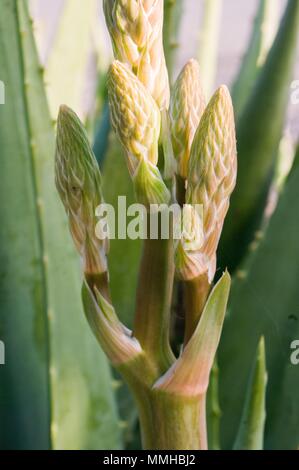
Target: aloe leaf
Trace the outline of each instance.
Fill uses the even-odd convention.
[[[277,164],[275,169],[274,182],[274,186],[279,193],[283,188],[286,180],[290,172],[293,167],[293,161],[294,163],[296,149],[292,138],[289,134],[285,134],[280,142],[278,153]]]
[[[52,448],[104,448],[108,447],[117,448],[120,444],[116,409],[113,397],[110,373],[106,358],[90,337],[90,332],[84,318],[80,295],[81,290],[77,256],[70,247],[72,243],[68,230],[63,209],[54,190],[54,136],[42,82],[39,71],[38,60],[27,11],[23,0],[19,1],[19,17],[25,79],[27,86],[25,90],[31,147],[40,211],[39,216],[42,241],[43,257],[46,262],[44,268],[47,305],[50,354],[51,420]],[[77,346],[80,345],[80,358],[76,357]],[[43,117],[36,110],[45,110]],[[70,322],[72,326],[71,332],[69,328]]]
[[[81,0],[73,0],[64,2],[54,39],[46,65],[45,74],[45,78],[47,85],[47,93],[49,101],[51,116],[55,119],[57,115],[60,104],[64,103],[76,110],[81,119],[85,118],[89,110],[86,107],[86,96],[84,100],[86,78],[92,55],[92,36],[91,32],[94,20],[98,13],[98,2],[95,0],[89,0],[85,2],[83,8]]]
[[[183,0],[164,0],[164,16],[163,35],[163,39],[164,49],[167,67],[171,82],[174,67],[175,63],[176,53],[179,46],[178,37],[180,22],[182,15],[183,4]]]
[[[44,291],[44,278],[42,264],[41,243],[36,203],[37,197],[34,186],[30,148],[26,118],[27,111],[24,99],[24,80],[20,52],[20,40],[16,7],[16,1],[4,0],[0,5],[0,75],[5,87],[6,103],[0,106],[0,155],[1,159],[0,188],[1,201],[0,212],[1,219],[0,236],[0,308],[1,312],[0,325],[0,337],[5,346],[6,365],[0,367],[0,449],[16,449],[27,448],[44,449],[50,447],[50,408],[48,384],[48,354],[47,324]]]
[[[288,175],[289,178],[297,168],[299,165],[299,144],[297,144],[297,146],[295,150],[295,156],[294,154],[293,164],[291,170]]]
[[[208,448],[211,450],[220,450],[220,428],[221,412],[219,400],[219,369],[217,360],[217,356],[214,361],[213,366],[211,370],[208,390],[207,395],[207,419],[208,441]]]
[[[237,125],[238,155],[238,172],[237,185],[232,197],[230,209],[224,228],[221,245],[221,266],[228,266],[232,269],[237,265],[244,253],[261,218],[267,193],[274,169],[277,152],[282,133],[289,94],[289,87],[296,54],[296,48],[299,25],[299,2],[295,0],[289,0],[278,33],[246,106]]]
[[[2,177],[10,202],[23,212],[22,228],[16,221],[16,212],[12,212],[11,230],[19,230],[21,237],[18,248],[22,256],[28,252],[28,262],[23,262],[17,252],[15,258],[20,260],[13,273],[4,263],[3,274],[14,288],[14,301],[18,307],[14,321],[4,320],[4,338],[18,337],[25,321],[27,335],[19,350],[11,351],[12,360],[8,365],[3,390],[11,393],[11,408],[1,399],[1,408],[19,416],[19,424],[12,422],[6,437],[12,447],[41,448],[102,448],[119,446],[119,430],[113,397],[111,379],[106,359],[93,340],[85,320],[80,299],[80,285],[79,266],[72,248],[64,214],[54,189],[54,132],[48,109],[30,21],[24,0],[6,2],[2,20],[14,25],[14,51],[19,74],[12,70],[13,79],[9,76],[10,98],[7,103],[10,114],[5,110],[1,132],[3,159],[7,168]],[[12,34],[1,28],[3,53],[1,57],[12,57]],[[10,391],[11,377],[20,377],[20,364],[28,360],[25,383],[15,384]],[[44,359],[38,370],[31,357],[36,349],[37,331],[40,338],[39,343]],[[21,196],[10,183],[19,170],[21,182],[19,188],[25,187]],[[22,297],[34,296],[36,302],[28,313]],[[39,281],[26,281],[28,265]],[[4,305],[3,311],[9,313],[15,309],[13,304]],[[19,274],[23,280],[20,290],[15,283],[15,278]],[[15,139],[15,129],[22,130],[22,140]],[[28,203],[25,198],[25,194],[32,194]],[[23,237],[27,230],[31,234],[27,239]],[[29,252],[36,246],[36,254]],[[10,68],[4,63],[3,71]],[[24,413],[29,415],[25,420]],[[44,392],[37,397],[39,391]]]
[[[132,240],[127,237],[124,239],[117,238],[114,240],[110,240],[110,247],[108,259],[111,293],[113,304],[121,321],[130,328],[132,328],[134,319],[135,301],[140,258],[142,245],[140,240]],[[112,204],[115,210],[116,217],[118,217],[118,196],[126,196],[126,207],[135,202],[132,182],[126,165],[123,150],[114,135],[111,135],[106,156],[104,160],[100,161],[102,174],[103,188],[106,203]],[[126,426],[125,433],[126,444],[131,446],[136,437],[137,431],[136,424],[137,410],[127,386],[123,385],[118,392],[118,401],[121,417]],[[101,156],[99,151],[97,157]],[[121,217],[124,213],[120,212]]]
[[[204,0],[202,25],[200,35],[198,57],[201,70],[201,77],[206,97],[209,98],[212,92],[214,84],[217,66],[218,50],[218,44],[222,6],[222,0]]]
[[[95,131],[95,136],[93,146],[93,150],[99,165],[101,167],[103,166],[106,155],[108,151],[109,145],[109,136],[111,128],[110,118],[109,111],[109,106],[107,101],[105,101],[104,104],[101,115],[98,121]]]
[[[138,276],[139,262],[141,254],[141,240],[131,240],[125,233],[125,238],[119,237],[116,229],[116,238],[110,241],[110,249],[108,257],[111,291],[114,306],[122,322],[131,328],[133,323],[134,314],[135,296]],[[115,136],[111,136],[111,139],[108,153],[103,165],[102,175],[103,177],[103,192],[105,196],[105,201],[113,206],[118,222],[121,222],[121,218],[126,216],[126,210],[131,204],[136,202],[134,197],[133,186],[125,161],[122,149]],[[118,205],[118,196],[125,196],[124,207]],[[128,226],[125,221],[125,228]],[[127,220],[132,220],[129,216]]]
[[[231,448],[237,432],[242,412],[242,404],[246,393],[248,376],[259,338],[264,334],[267,347],[267,366],[268,372],[267,401],[267,419],[265,433],[265,448],[270,449],[297,449],[299,444],[299,406],[298,397],[299,379],[298,368],[291,364],[291,343],[299,338],[298,304],[299,300],[298,284],[299,270],[299,246],[298,241],[299,221],[298,217],[299,209],[298,189],[299,185],[299,168],[296,164],[286,183],[277,208],[270,221],[267,230],[256,251],[252,253],[234,281],[228,315],[219,349],[220,385],[220,401],[223,412],[222,425],[222,439],[225,448]]]
[[[264,432],[265,420],[266,416],[265,409],[265,399],[267,379],[265,352],[265,344],[263,336],[259,342],[254,367],[249,382],[245,404],[237,438],[234,446],[234,450],[263,450]]]
[[[236,119],[238,119],[249,97],[257,77],[266,59],[269,50],[272,44],[278,24],[278,4],[277,0],[260,0],[257,15],[254,22],[252,33],[246,53],[242,61],[239,72],[234,83],[232,90],[232,95]]]

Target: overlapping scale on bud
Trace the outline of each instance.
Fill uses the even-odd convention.
[[[81,122],[75,113],[66,106],[60,106],[57,125],[57,133],[55,167],[55,178],[56,186],[68,216],[70,229],[76,248],[83,260],[83,269],[86,274],[97,275],[107,271],[106,254],[108,250],[108,240],[104,238],[101,240],[96,236],[95,229],[97,221],[95,214],[96,207],[103,202],[101,187],[101,175],[94,155],[90,146],[86,132]]]
[[[112,125],[122,144],[126,152],[129,171],[134,182],[137,197],[140,202],[147,205],[154,204],[166,203],[170,200],[170,195],[164,183],[160,173],[157,167],[158,157],[158,146],[161,124],[161,116],[158,107],[150,94],[144,86],[139,80],[129,69],[126,65],[118,61],[114,61],[110,68],[108,75],[108,90]]]
[[[107,26],[110,34],[113,46],[115,58],[127,64],[145,86],[154,98],[160,109],[168,108],[169,102],[169,82],[164,53],[162,29],[163,27],[163,0],[104,0],[104,9]]]
[[[183,68],[174,85],[171,95],[169,112],[171,125],[172,142],[174,154],[178,162],[178,173],[184,180],[187,178],[188,168],[188,163],[193,139],[206,105],[204,94],[201,83],[199,65],[196,60],[191,59]]]
[[[186,270],[194,278],[206,272],[210,283],[214,277],[216,266],[216,252],[226,214],[229,207],[229,198],[235,186],[237,169],[237,158],[234,114],[231,99],[228,89],[222,85],[216,92],[207,106],[195,135],[191,150],[188,171],[188,183],[186,197],[186,202],[191,205],[202,204],[203,212],[203,244],[199,250],[189,250],[186,259]],[[192,269],[188,270],[188,262]]]
[[[118,61],[114,61],[110,68],[108,75],[108,88],[110,107],[112,125],[128,155],[128,164],[130,173],[133,177],[138,165],[142,158],[156,166],[158,159],[158,146],[161,124],[161,119],[159,109],[149,93],[142,84],[129,69],[126,65]]]
[[[184,204],[184,205],[180,212],[180,219],[175,223],[175,228],[178,232],[176,233],[175,240],[179,240],[175,244],[175,257],[176,273],[179,279],[184,280],[193,278],[196,274],[198,270],[198,263],[200,260],[193,253],[199,253],[204,241],[203,232],[203,211],[201,205],[194,205]],[[180,227],[176,227],[179,223]]]

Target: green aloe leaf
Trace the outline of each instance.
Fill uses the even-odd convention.
[[[109,138],[111,127],[108,102],[109,101],[105,100],[102,110],[96,124],[94,141],[93,146],[93,151],[100,167],[101,168],[104,164],[105,158],[109,148]]]
[[[289,178],[295,170],[296,170],[299,165],[299,144],[297,144],[297,146],[295,150],[295,156],[294,154],[293,164],[291,170],[288,175]]]
[[[265,448],[270,449],[297,449],[299,445],[299,404],[298,400],[299,378],[298,368],[291,363],[291,343],[299,338],[298,306],[299,302],[298,280],[299,274],[299,245],[298,241],[299,225],[299,192],[299,168],[296,164],[286,183],[277,208],[256,251],[250,255],[243,269],[234,281],[228,315],[219,349],[220,385],[220,401],[223,412],[222,427],[222,437],[225,448],[231,448],[237,432],[242,412],[242,404],[246,393],[248,377],[259,338],[264,335],[267,346],[267,368],[268,372],[267,401],[267,419],[265,433]]]
[[[120,446],[119,431],[110,374],[106,359],[93,339],[84,316],[80,298],[80,282],[79,267],[68,230],[65,216],[54,187],[54,132],[48,109],[30,21],[25,0],[5,1],[1,4],[0,72],[7,86],[7,103],[0,109],[1,129],[1,196],[10,203],[5,206],[1,205],[1,216],[5,227],[1,232],[1,335],[7,347],[7,364],[1,373],[0,418],[4,432],[1,436],[1,448],[116,448]]]
[[[135,295],[137,284],[142,245],[141,240],[132,240],[128,238],[121,239],[117,236],[115,240],[110,240],[110,248],[108,258],[111,293],[114,306],[118,316],[123,323],[131,329],[133,325],[135,306]],[[133,189],[133,185],[127,168],[122,148],[114,135],[111,134],[107,153],[104,159],[100,159],[103,185],[103,191],[106,203],[112,204],[115,210],[116,217],[124,215],[118,211],[118,196],[125,196],[126,207],[136,202]],[[127,386],[123,383],[122,379],[117,376],[118,381],[122,384],[119,389],[117,395],[120,413],[124,429],[124,437],[126,446],[131,446],[137,439],[138,431],[137,424],[137,410]]]
[[[110,240],[110,247],[108,259],[111,292],[113,303],[118,316],[123,323],[131,329],[133,325],[135,306],[135,294],[137,286],[138,275],[142,244],[140,240],[132,240],[128,238],[123,239],[116,237],[116,240]],[[116,217],[124,215],[118,211],[118,196],[126,196],[126,206],[136,202],[134,196],[133,185],[126,164],[122,148],[114,135],[111,135],[106,156],[101,162],[101,166],[103,186],[103,191],[106,203],[112,204],[115,210]],[[119,389],[117,394],[120,413],[123,421],[124,429],[124,437],[126,445],[134,445],[133,443],[137,438],[138,431],[136,423],[137,421],[137,410],[127,386],[124,383]],[[123,379],[117,377],[121,384]]]
[[[293,68],[296,56],[296,49],[299,26],[299,2],[295,0],[289,0],[278,33],[262,70],[259,74],[258,79],[237,125],[238,155],[238,172],[237,185],[231,199],[231,204],[224,228],[221,244],[221,266],[229,266],[231,270],[236,266],[242,257],[261,219],[269,186],[272,179],[278,148],[282,133],[289,96],[289,90]]]
[[[52,117],[56,118],[60,104],[64,103],[76,110],[81,119],[85,118],[88,111],[84,97],[87,72],[92,54],[92,47],[95,41],[92,36],[92,28],[98,13],[98,4],[97,0],[87,0],[82,7],[82,0],[74,0],[64,2],[48,59],[46,65],[45,74],[50,110]]]
[[[176,52],[179,46],[178,37],[180,23],[182,16],[183,0],[164,0],[164,14],[163,35],[163,39],[165,55],[168,72],[170,77],[170,81],[172,81],[173,70],[175,65]]]
[[[265,399],[267,379],[265,352],[265,344],[263,336],[258,345],[255,363],[249,382],[245,404],[237,438],[234,446],[234,450],[263,450],[264,432],[265,420],[266,416],[265,409]]]
[[[217,66],[217,62],[219,47],[219,36],[221,20],[222,6],[222,0],[204,0],[203,5],[203,17],[200,35],[199,38],[199,46],[198,59],[201,70],[201,77],[206,97],[209,98],[213,90]]]
[[[0,231],[0,337],[5,345],[6,365],[0,367],[0,449],[33,448],[48,448],[50,444],[50,406],[48,385],[48,362],[47,325],[39,222],[37,217],[36,196],[33,181],[31,154],[26,115],[27,111],[24,99],[24,79],[20,54],[20,41],[16,1],[3,0],[0,9],[0,76],[5,86],[5,104],[0,106],[0,156],[1,160],[0,187],[1,204],[0,209],[1,224]]]
[[[238,119],[249,97],[257,77],[266,59],[269,49],[271,46],[277,29],[278,17],[278,0],[260,0],[257,14],[255,20],[249,44],[240,67],[240,69],[233,86],[232,93],[235,115]]]
[[[214,361],[213,366],[211,370],[208,389],[207,396],[207,419],[208,441],[208,448],[211,450],[220,450],[220,431],[221,411],[219,401],[219,369],[217,360],[217,356]]]
[[[103,177],[103,193],[105,198],[105,202],[111,204],[114,208],[117,222],[116,227],[116,236],[114,240],[110,240],[110,248],[108,257],[110,281],[113,304],[120,319],[127,326],[131,328],[133,323],[135,303],[135,295],[138,276],[139,262],[141,254],[141,240],[132,240],[125,235],[125,238],[118,237],[118,222],[121,222],[121,218],[125,216],[127,207],[136,202],[134,195],[133,185],[127,168],[123,151],[114,134],[111,139],[107,155],[103,163],[102,175]],[[122,205],[118,206],[118,195],[126,198],[121,202]],[[129,216],[127,220],[132,220]]]

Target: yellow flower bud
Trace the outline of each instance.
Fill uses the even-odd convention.
[[[200,250],[189,251],[188,256],[192,258],[192,272],[198,276],[204,273],[208,275],[210,283],[214,277],[216,266],[216,252],[226,214],[229,207],[229,198],[235,186],[237,170],[237,158],[234,116],[231,98],[228,90],[225,86],[221,86],[214,95],[206,108],[195,135],[191,150],[188,171],[188,183],[185,201],[189,204],[203,204],[203,243]],[[198,269],[193,269],[195,264]]]
[[[169,83],[163,47],[163,38],[162,34],[163,22],[163,0],[104,0],[104,10],[108,29],[110,33],[114,51],[115,58],[127,64],[133,72],[145,86],[154,98],[160,109],[169,107]]]
[[[161,123],[160,111],[150,94],[134,74],[129,69],[126,65],[118,61],[114,61],[109,71],[108,78],[108,88],[111,116],[112,125],[126,151],[128,158],[128,165],[131,176],[133,177],[141,160],[145,160],[156,166],[158,159],[158,145]]]
[[[205,108],[205,99],[201,83],[199,67],[197,60],[191,59],[185,66],[181,72],[175,83],[171,94],[170,107],[169,112],[170,116],[172,140],[174,154],[178,162],[178,173],[183,179],[187,179],[188,168],[188,164],[192,142],[196,131]]]

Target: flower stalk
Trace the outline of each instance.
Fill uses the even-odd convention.
[[[134,333],[149,356],[154,358],[159,366],[159,369],[163,374],[175,359],[170,347],[169,340],[169,335],[172,293],[174,273],[173,246],[172,240],[152,239],[148,238],[144,243],[140,267],[137,291],[135,316],[134,325]]]
[[[199,65],[193,60],[188,62],[177,79],[172,92],[169,111],[169,87],[162,42],[163,0],[104,0],[104,9],[116,59],[111,65],[108,75],[108,91],[112,126],[122,145],[137,201],[144,205],[147,222],[147,237],[144,241],[136,295],[136,306],[132,332],[119,320],[109,293],[109,279],[107,259],[108,241],[96,233],[96,206],[103,202],[100,172],[83,127],[74,112],[63,105],[58,116],[56,161],[56,185],[67,214],[71,233],[83,263],[84,280],[82,290],[82,299],[87,320],[95,336],[113,365],[123,376],[132,391],[139,413],[143,446],[147,449],[195,450],[207,448],[206,411],[206,397],[210,374],[221,334],[230,288],[230,276],[225,272],[214,288],[212,284],[216,268],[216,252],[230,198],[236,180],[236,149],[233,110],[228,90],[221,86],[206,107],[200,80]],[[172,318],[172,293],[175,274],[184,283],[185,335],[180,355],[176,356],[170,344],[170,330]],[[175,201],[176,195],[183,215],[182,233],[178,241],[174,236],[177,223],[169,207]],[[158,232],[154,238],[150,229],[154,214],[158,227]],[[167,221],[168,236],[164,236],[162,225]]]

